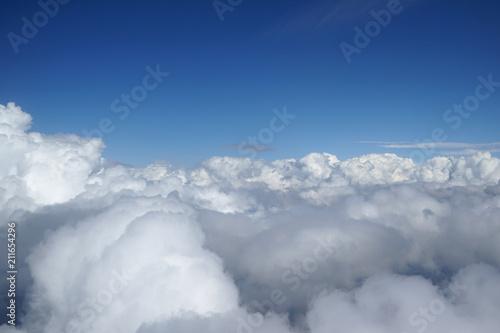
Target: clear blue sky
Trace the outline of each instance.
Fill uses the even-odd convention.
[[[244,0],[231,11],[224,12],[222,22],[211,0],[195,1],[92,1],[73,0],[59,7],[59,11],[44,24],[42,10],[36,1],[3,0],[0,15],[2,39],[0,46],[1,74],[0,87],[0,105],[12,101],[34,117],[33,130],[48,134],[60,132],[83,135],[82,131],[98,128],[101,120],[108,117],[115,130],[103,135],[107,146],[104,157],[142,166],[161,158],[172,163],[190,165],[214,155],[242,156],[235,147],[269,127],[274,108],[296,115],[272,140],[258,147],[265,151],[256,157],[268,159],[301,157],[311,152],[329,152],[343,159],[367,153],[394,152],[404,157],[408,150],[386,148],[359,141],[413,142],[430,138],[432,129],[443,128],[449,142],[483,143],[500,141],[500,88],[480,104],[479,108],[456,129],[442,119],[446,110],[475,92],[479,75],[500,81],[500,5],[497,0],[464,1],[460,0],[401,0],[401,13],[392,14],[391,22],[372,38],[370,44],[351,57],[351,63],[347,62],[339,46],[342,41],[354,45],[355,27],[363,29],[373,18],[369,11],[386,9],[389,1],[336,1]],[[118,98],[118,106],[125,106],[120,97],[143,85],[147,65],[154,69],[158,63],[162,72],[170,72],[122,121],[110,105]],[[13,33],[22,37],[23,17],[33,24],[34,15],[40,26],[36,35],[17,45],[18,53],[7,35]],[[155,80],[147,80],[151,87]]]

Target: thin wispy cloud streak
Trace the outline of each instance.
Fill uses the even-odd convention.
[[[372,141],[360,141],[360,143],[368,143],[379,144],[380,147],[391,148],[403,148],[407,149],[418,148],[475,148],[496,147],[500,146],[500,142],[482,143],[474,143],[452,142],[437,142],[421,143],[399,142]]]
[[[370,141],[359,141],[362,143],[377,144],[377,146],[385,148],[404,149],[440,149],[432,152],[435,154],[452,155],[471,155],[478,152],[499,152],[500,142],[482,143],[445,142],[425,142],[421,143],[401,142]],[[459,149],[451,151],[442,149]]]
[[[458,156],[463,155],[472,155],[478,153],[495,153],[500,152],[500,149],[496,149],[492,148],[494,149],[479,150],[481,149],[469,149],[457,150],[453,151],[441,150],[437,151],[437,154],[445,155],[449,156],[450,155]]]
[[[275,151],[275,149],[265,144],[261,144],[259,143],[255,144],[249,143],[245,143],[243,144],[235,144],[229,145],[230,148],[235,151],[255,151],[258,153],[266,152]]]

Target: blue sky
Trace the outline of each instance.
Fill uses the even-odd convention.
[[[374,141],[411,145],[432,138],[433,129],[441,128],[446,142],[474,144],[499,142],[500,91],[481,90],[483,95],[490,93],[467,118],[447,122],[442,118],[446,111],[474,94],[480,82],[478,76],[500,82],[500,4],[494,0],[467,1],[423,0],[401,0],[398,14],[391,14],[391,21],[371,38],[370,44],[346,61],[339,45],[343,42],[355,45],[355,26],[363,30],[374,18],[369,11],[387,10],[390,1],[243,1],[222,14],[222,21],[211,1],[72,1],[60,5],[57,13],[39,24],[38,32],[24,43],[13,45],[11,32],[23,38],[23,16],[30,22],[43,19],[42,9],[36,1],[5,0],[0,14],[2,40],[0,47],[1,74],[0,105],[13,101],[34,117],[32,130],[49,134],[61,132],[78,134],[98,128],[103,118],[112,131],[102,135],[107,145],[104,157],[142,166],[158,159],[176,164],[191,165],[211,156],[251,156],[252,150],[238,151],[238,146],[266,151],[255,156],[266,159],[299,158],[311,152],[329,152],[343,159],[368,153],[396,153],[401,156],[411,156],[416,147],[395,148]],[[168,74],[156,85],[153,77],[145,81],[154,86],[123,120],[110,107],[116,99],[123,108],[122,95],[143,92],[144,78],[157,67]],[[285,106],[288,113],[296,116],[268,138],[274,108],[282,112]],[[255,145],[240,145],[259,135],[266,140]],[[459,152],[474,146],[464,145],[445,147]],[[494,151],[499,148],[494,144],[485,147]]]

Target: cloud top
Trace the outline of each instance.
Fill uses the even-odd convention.
[[[483,151],[467,157],[438,156],[419,164],[393,154],[370,154],[342,161],[330,153],[312,153],[301,158],[269,161],[230,157],[213,157],[190,169],[154,164],[139,169],[103,160],[104,141],[68,134],[46,135],[30,131],[31,117],[12,103],[0,107],[0,216],[17,223],[19,256],[20,323],[16,330],[2,324],[0,332],[254,332],[468,332],[496,332],[500,307],[500,232],[497,225],[500,208],[500,160]]]

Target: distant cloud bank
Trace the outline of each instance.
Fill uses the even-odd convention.
[[[0,332],[118,332],[122,333],[191,332],[279,333],[374,332],[386,333],[441,332],[497,332],[500,325],[500,226],[500,160],[484,150],[466,157],[438,156],[419,164],[393,154],[370,154],[342,161],[327,153],[312,153],[302,158],[270,161],[238,157],[212,157],[191,170],[156,164],[137,169],[102,159],[103,140],[68,134],[47,135],[30,131],[32,118],[13,103],[0,107],[0,215],[5,233],[8,220],[17,222],[18,276],[18,324],[12,328],[4,317]],[[472,149],[497,148],[498,142],[486,147],[447,143],[434,148]],[[379,143],[404,148],[422,148],[408,143]],[[6,292],[8,280],[2,281],[0,288]]]

